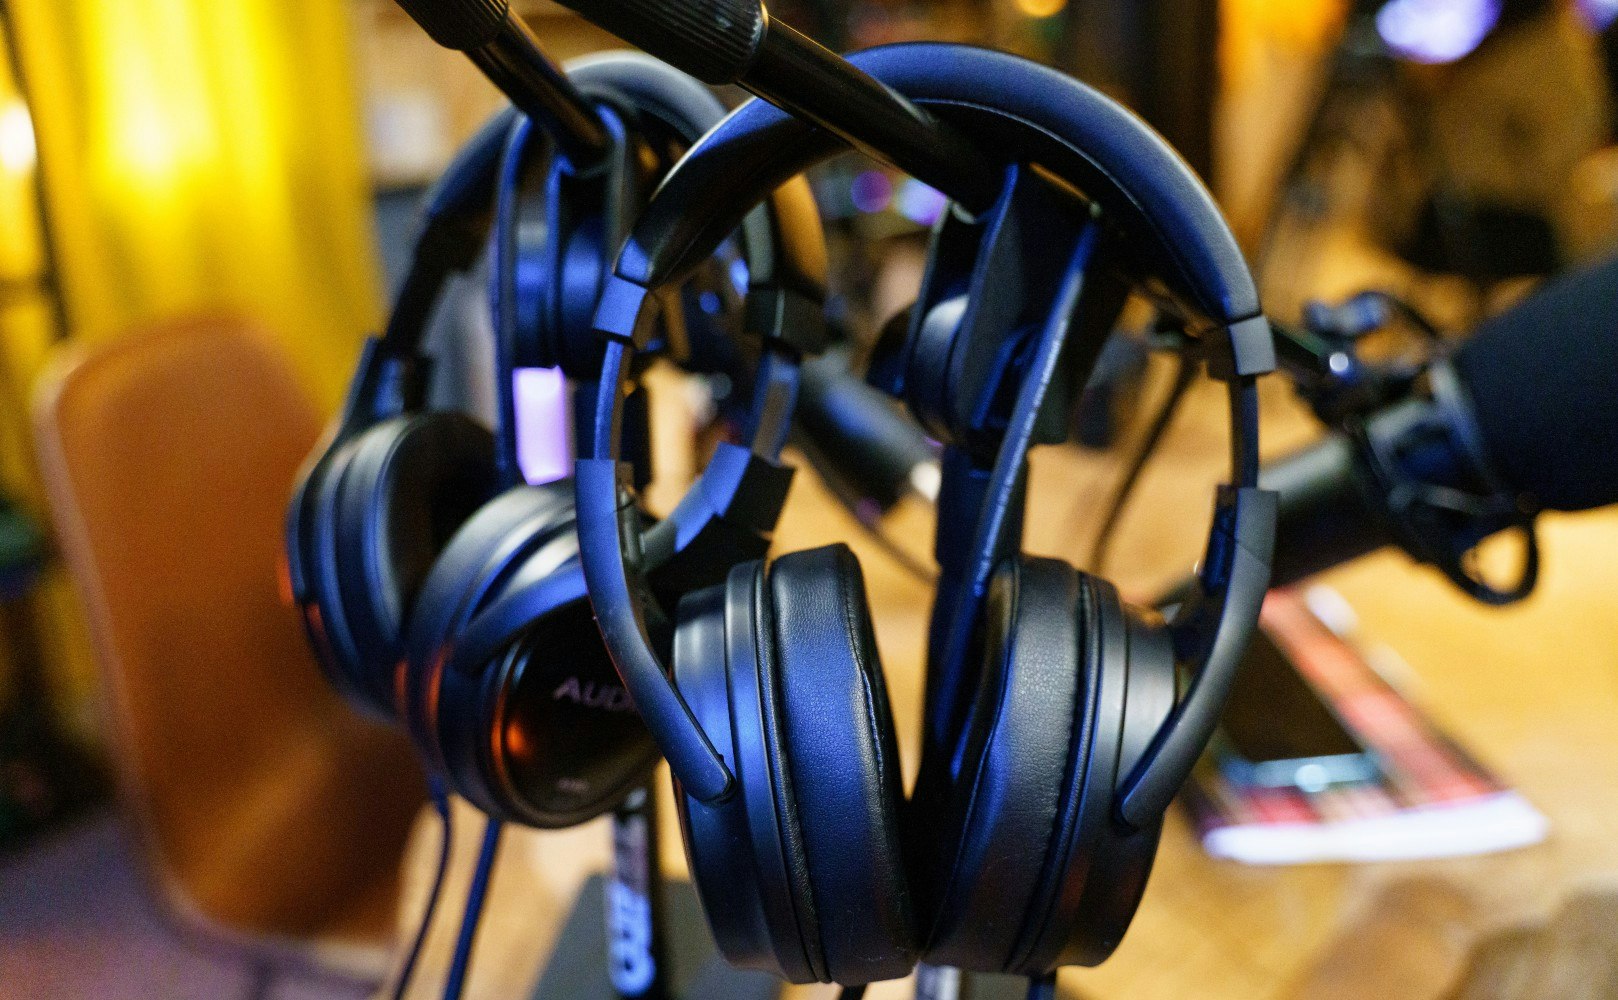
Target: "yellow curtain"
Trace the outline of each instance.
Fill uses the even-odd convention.
[[[331,404],[340,393],[359,339],[379,318],[379,298],[350,34],[350,7],[341,0],[10,0],[24,67],[28,77],[74,336],[94,341],[159,318],[200,310],[233,309],[257,318],[287,342],[322,399]]]
[[[349,376],[360,340],[380,319],[381,303],[351,41],[351,6],[343,0],[4,0],[29,98],[24,106],[13,79],[0,82],[0,285],[20,288],[19,275],[38,274],[41,255],[32,186],[34,169],[40,170],[71,338],[90,344],[172,316],[209,312],[243,313],[283,340],[319,401],[334,407]],[[29,391],[51,345],[51,315],[44,298],[11,297],[0,312],[1,374],[0,469],[9,488],[38,503],[26,416]],[[44,646],[57,662],[67,704],[82,721],[94,675],[67,588],[56,578],[43,593]]]

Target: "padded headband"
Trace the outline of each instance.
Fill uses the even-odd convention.
[[[1273,344],[1252,280],[1232,234],[1203,185],[1161,138],[1110,99],[1068,77],[1012,55],[956,45],[917,43],[876,48],[851,57],[855,65],[923,106],[1028,161],[1041,163],[1103,206],[1107,222],[1123,232],[1139,266],[1228,341],[1228,353],[1210,364],[1231,386],[1234,487],[1222,489],[1203,565],[1201,599],[1175,620],[1175,638],[1181,661],[1201,668],[1121,793],[1120,817],[1139,827],[1166,808],[1212,731],[1267,585],[1274,530],[1275,496],[1257,489],[1257,412],[1255,376],[1274,368]],[[636,225],[598,310],[596,327],[616,342],[609,348],[597,413],[596,455],[577,464],[576,483],[581,551],[586,577],[606,643],[633,698],[687,793],[703,802],[726,795],[733,777],[665,672],[647,637],[626,553],[616,458],[617,386],[629,351],[644,337],[650,297],[683,277],[714,251],[753,203],[786,180],[847,147],[835,137],[756,100],[740,108],[699,142],[668,177]]]
[[[1005,53],[958,45],[907,43],[871,49],[849,57],[855,65],[941,117],[955,119],[987,113],[1027,159],[1042,163],[1109,209],[1108,223],[1137,238],[1127,242],[1142,254],[1139,263],[1201,317],[1217,325],[1231,325],[1261,315],[1258,294],[1235,239],[1204,184],[1163,139],[1111,99],[1060,72]],[[648,206],[620,260],[618,273],[649,287],[678,280],[713,252],[751,205],[736,193],[770,189],[818,161],[848,149],[841,140],[760,100],[744,105],[694,147],[662,184],[679,197],[657,198]]]

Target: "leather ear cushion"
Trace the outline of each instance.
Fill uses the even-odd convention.
[[[763,562],[755,561],[733,566],[723,584],[688,593],[680,601],[674,641],[674,680],[703,730],[732,770],[738,785],[732,795],[715,803],[701,803],[683,794],[676,779],[676,803],[692,876],[717,947],[732,965],[768,971],[797,984],[826,979],[821,950],[814,934],[809,885],[797,822],[783,823],[784,806],[779,768],[781,729],[779,713],[769,710],[779,699],[774,685],[762,683],[774,674],[759,663],[770,654],[767,634],[759,625],[765,590]]]
[[[1024,557],[1002,564],[992,581],[985,606],[983,667],[977,701],[968,718],[957,780],[919,786],[913,805],[917,833],[934,843],[929,860],[915,876],[926,904],[926,961],[981,972],[1007,971],[1021,940],[1029,905],[1040,890],[1066,790],[1083,768],[1090,721],[1083,709],[1091,683],[1084,669],[1083,645],[1095,635],[1092,604],[1073,569],[1060,561]]]
[[[786,835],[790,870],[806,874],[810,906],[798,908],[815,922],[826,979],[847,985],[903,977],[915,964],[915,929],[901,830],[902,783],[895,734],[859,564],[847,546],[837,545],[783,556],[769,567],[759,643],[769,649],[760,669],[770,672],[781,744],[773,757],[783,826],[799,836]]]
[[[404,650],[405,675],[396,682],[395,697],[402,714],[431,762],[440,757],[436,750],[437,684],[433,682],[446,646],[520,567],[525,557],[574,523],[571,487],[554,485],[514,487],[478,509],[450,539],[424,579],[407,622]]]
[[[337,525],[343,473],[356,451],[357,439],[335,448],[304,486],[309,510],[301,527],[306,547],[301,554],[305,588],[303,614],[323,666],[341,690],[362,707],[391,716],[391,704],[362,669],[361,657],[348,622],[342,594],[342,568],[338,560]]]
[[[335,455],[343,450],[339,446],[327,446],[300,469],[288,510],[285,526],[287,565],[290,585],[294,599],[301,605],[315,600],[316,583],[312,569],[318,558],[316,551],[318,541],[316,513],[321,484],[330,477]]]
[[[489,431],[460,413],[438,412],[414,415],[382,424],[360,436],[342,473],[336,515],[336,559],[344,613],[366,674],[379,674],[373,685],[391,703],[393,668],[402,655],[406,615],[438,555],[454,533],[489,497],[494,485],[493,438]]]
[[[1155,857],[1162,817],[1138,829],[1121,822],[1116,813],[1117,792],[1172,713],[1176,700],[1175,660],[1171,633],[1156,614],[1129,608],[1107,581],[1081,575],[1082,582],[1094,593],[1100,639],[1087,656],[1096,694],[1090,701],[1095,733],[1088,744],[1089,763],[1064,810],[1062,845],[1051,854],[1042,898],[1035,900],[1015,972],[1032,975],[1063,965],[1097,965],[1112,954],[1131,922],[1142,897]]]

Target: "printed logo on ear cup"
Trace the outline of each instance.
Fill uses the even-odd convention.
[[[552,694],[552,701],[567,701],[586,707],[612,712],[628,712],[633,710],[633,705],[626,690],[622,686],[603,684],[593,681],[583,681],[576,675],[567,678]]]

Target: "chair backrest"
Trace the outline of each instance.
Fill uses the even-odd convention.
[[[36,441],[59,542],[86,612],[102,671],[120,783],[143,829],[164,882],[182,893],[189,908],[233,930],[293,937],[384,938],[392,934],[400,859],[423,784],[401,737],[352,713],[321,678],[281,584],[283,516],[297,469],[321,433],[321,418],[281,352],[241,320],[215,318],[173,323],[58,359],[41,383],[34,407]]]

